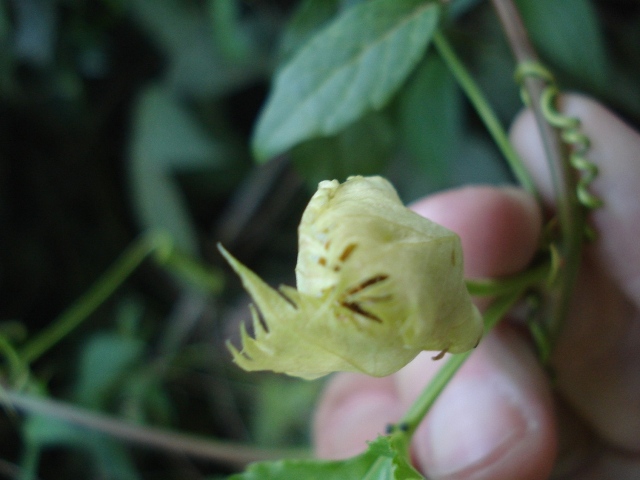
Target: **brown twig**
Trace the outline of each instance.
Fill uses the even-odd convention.
[[[307,456],[305,451],[296,449],[266,449],[239,443],[223,441],[152,427],[130,423],[105,414],[90,411],[76,406],[52,399],[37,397],[8,390],[2,392],[2,399],[15,409],[26,413],[43,415],[63,421],[79,427],[103,433],[141,447],[169,451],[235,467],[243,467],[250,462],[286,458],[299,458]]]

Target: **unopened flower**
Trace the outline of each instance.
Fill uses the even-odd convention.
[[[220,246],[221,252],[239,276],[252,299],[253,337],[242,327],[240,351],[228,343],[236,363],[245,370],[268,370],[311,379],[336,371],[358,371],[374,376],[384,376],[399,370],[423,350],[455,352],[467,351],[478,344],[483,330],[481,317],[466,289],[463,277],[461,244],[456,234],[406,208],[389,182],[380,177],[350,177],[343,185],[335,180],[321,182],[304,213],[299,228],[299,250],[296,270],[297,290],[286,285],[274,290]]]

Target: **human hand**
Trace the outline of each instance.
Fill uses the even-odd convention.
[[[583,120],[583,131],[593,140],[588,156],[601,169],[591,188],[606,204],[591,214],[592,223],[599,235],[597,241],[587,247],[570,314],[550,361],[556,376],[552,387],[521,327],[506,321],[486,337],[440,396],[414,437],[413,454],[416,465],[432,479],[457,479],[528,480],[552,478],[615,479],[640,478],[640,354],[640,245],[640,136],[599,104],[583,97],[566,96],[562,110]],[[466,277],[491,277],[515,274],[527,265],[535,251],[541,231],[541,214],[533,199],[519,190],[484,187],[470,187],[431,196],[412,207],[419,213],[459,233],[463,244]],[[318,456],[329,458],[345,458],[365,449],[365,442],[384,432],[386,424],[396,422],[443,363],[431,360],[432,354],[424,353],[397,374],[379,379],[356,374],[338,374],[331,380],[316,413],[314,438]],[[552,187],[532,114],[526,113],[517,119],[512,129],[513,142],[532,172],[547,205],[552,203]]]

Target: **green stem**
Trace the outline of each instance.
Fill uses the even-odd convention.
[[[509,140],[508,136],[486,98],[474,80],[445,37],[441,32],[436,32],[433,38],[434,45],[472,104],[507,161],[516,179],[524,189],[537,197],[538,193],[530,176],[522,161]]]
[[[464,353],[453,355],[437,373],[431,380],[414,403],[399,422],[408,438],[411,437],[435,401],[454,375],[471,354],[474,351],[469,351]],[[491,330],[519,299],[522,293],[522,289],[496,299],[483,315],[485,327],[485,332]]]
[[[0,355],[6,359],[8,363],[10,373],[9,378],[14,381],[23,373],[26,371],[25,365],[13,346],[5,337],[0,335]]]
[[[77,301],[68,309],[61,314],[54,322],[25,344],[19,352],[19,356],[24,363],[29,364],[36,360],[77,327],[107,299],[150,254],[160,249],[170,247],[165,236],[144,236],[128,248],[97,282]]]
[[[550,277],[552,270],[552,266],[550,262],[546,262],[535,267],[530,268],[520,273],[510,277],[497,279],[477,279],[479,280],[469,279],[465,280],[466,285],[470,295],[475,296],[498,296],[525,289],[545,281]]]
[[[585,212],[581,207],[576,195],[577,179],[568,159],[568,153],[561,140],[558,131],[550,125],[543,111],[542,97],[547,85],[545,80],[534,77],[524,77],[523,82],[541,137],[555,193],[555,208],[561,232],[561,240],[558,248],[562,261],[562,267],[557,273],[555,285],[545,293],[545,306],[540,312],[552,343],[556,340],[569,310],[570,302],[580,263],[586,222]],[[518,64],[537,63],[538,59],[516,6],[512,0],[491,0],[503,26],[506,37]]]
[[[174,249],[166,258],[157,258],[158,263],[188,281],[191,285],[199,287],[203,291],[207,293],[219,294],[224,286],[224,280],[222,274],[201,263],[193,257],[184,254]]]

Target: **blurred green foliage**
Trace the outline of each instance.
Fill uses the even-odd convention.
[[[316,65],[313,56],[295,66],[297,55],[326,30],[367,0],[0,0],[0,332],[15,344],[41,329],[78,298],[143,230],[167,231],[181,250],[207,265],[221,265],[214,248],[217,240],[274,283],[292,283],[298,218],[315,182],[329,177],[343,180],[351,174],[383,174],[392,179],[407,202],[435,190],[470,182],[510,182],[508,170],[446,68],[424,41],[404,56],[395,53],[397,77],[383,88],[375,81],[386,72],[378,61],[368,64],[365,77],[372,91],[345,105],[330,91],[320,100],[324,116],[340,113],[340,121],[321,127],[292,123],[306,132],[297,138],[287,126],[280,146],[258,149],[266,163],[257,165],[250,147],[273,140],[268,122],[263,134],[252,137],[256,125],[290,100],[301,109],[292,91],[302,72]],[[223,295],[206,294],[150,261],[76,331],[32,366],[28,391],[133,422],[275,447],[306,443],[308,414],[319,385],[260,375],[247,376],[230,364],[223,342],[249,312],[236,280],[229,278]],[[640,123],[640,3],[634,0],[517,0],[540,56],[557,74],[563,89],[583,91],[604,100],[635,126]],[[15,416],[9,408],[0,421],[0,476],[10,478],[203,479],[230,472],[224,462],[200,462],[181,455],[146,449],[40,414]],[[506,125],[521,107],[510,53],[488,1],[452,0],[441,16],[444,29]],[[385,26],[374,24],[353,33],[354,43]],[[3,388],[15,388],[4,369]],[[342,39],[334,49],[346,48]]]

